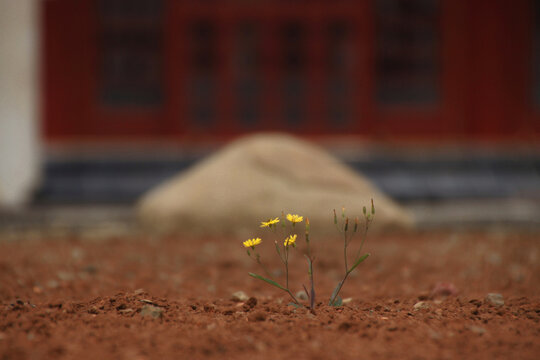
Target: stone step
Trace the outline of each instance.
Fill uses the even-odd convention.
[[[499,156],[479,156],[447,158],[416,159],[378,156],[367,159],[344,159],[351,167],[368,177],[374,184],[391,197],[402,203],[414,201],[430,201],[454,199],[520,197],[540,200],[540,156],[503,157]],[[193,165],[200,157],[180,157],[176,159],[158,160],[138,160],[117,158],[75,159],[50,159],[45,162],[43,181],[34,198],[37,204],[70,203],[133,203],[144,192],[156,185]]]

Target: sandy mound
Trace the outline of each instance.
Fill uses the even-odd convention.
[[[280,215],[282,211],[300,214],[309,217],[313,235],[334,232],[332,210],[345,206],[350,217],[362,215],[362,206],[369,205],[370,197],[375,200],[376,214],[373,229],[405,228],[413,225],[410,216],[401,208],[378,190],[367,180],[319,147],[288,135],[274,134],[262,134],[246,137],[233,143],[184,172],[145,194],[138,205],[139,220],[148,228],[160,232],[176,232],[214,235],[225,234],[250,235],[258,230],[259,222]]]

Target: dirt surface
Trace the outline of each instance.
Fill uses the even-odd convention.
[[[339,308],[324,305],[343,272],[342,248],[338,238],[315,242],[315,279],[319,304],[313,313],[305,309],[291,307],[285,293],[247,275],[249,271],[262,273],[255,262],[248,258],[239,239],[202,239],[133,237],[102,240],[72,236],[61,239],[33,234],[14,241],[0,240],[0,359],[167,359],[174,358],[197,359],[225,358],[290,359],[537,359],[540,349],[540,250],[538,234],[509,234],[494,232],[396,234],[369,238],[365,250],[372,254],[347,281],[342,291],[345,304]],[[299,252],[291,256],[291,288],[295,294],[308,284],[305,261]],[[278,279],[283,279],[283,271],[273,248],[273,240],[265,240],[261,247],[263,261]],[[485,300],[488,293],[502,294],[504,306]],[[238,290],[244,291],[250,300],[233,301],[230,296]]]

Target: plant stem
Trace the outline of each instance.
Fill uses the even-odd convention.
[[[289,278],[288,263],[288,259],[289,249],[287,245],[285,248],[285,259],[286,277],[286,288],[289,289]]]
[[[314,308],[315,300],[314,278],[313,273],[313,259],[310,259],[310,270],[309,268],[310,274],[311,293],[310,296],[310,307],[313,311]]]
[[[330,300],[328,304],[329,306],[333,305],[333,304],[335,300],[338,296],[341,289],[349,274],[347,271],[344,277],[340,282],[334,295]]]
[[[296,298],[288,288],[287,287],[286,291],[297,305],[302,306],[303,306]]]
[[[347,274],[348,270],[347,251],[347,235],[348,234],[344,233],[344,257],[345,271]]]
[[[356,259],[360,258],[359,257],[365,241],[367,237],[368,227],[369,229],[369,222],[370,222],[367,218],[366,221],[363,234],[362,235],[362,240],[360,246],[356,255]]]

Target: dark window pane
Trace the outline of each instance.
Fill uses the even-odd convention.
[[[234,68],[236,92],[236,111],[242,127],[249,127],[257,124],[260,120],[261,75],[260,52],[260,34],[255,24],[250,22],[246,22],[239,24],[236,34],[236,46]]]
[[[376,0],[377,42],[376,74],[377,78],[377,99],[380,103],[392,105],[399,104],[428,105],[437,103],[440,97],[439,88],[439,75],[440,71],[439,44],[440,33],[439,24],[439,0]]]
[[[188,32],[189,36],[190,52],[191,57],[190,61],[188,79],[188,89],[187,93],[189,97],[189,116],[193,121],[193,125],[201,127],[207,126],[215,122],[216,112],[216,92],[217,84],[216,80],[218,63],[216,29],[214,24],[210,21],[205,20],[201,20],[191,24]]]
[[[162,80],[163,66],[162,1],[144,0],[104,0],[99,3],[100,66],[99,77],[99,97],[102,103],[109,106],[158,106],[162,104],[163,98],[163,85]]]
[[[350,25],[344,20],[337,20],[328,24],[326,31],[326,63],[327,85],[326,89],[327,109],[327,116],[331,125],[331,129],[338,130],[345,129],[352,120],[352,102],[353,84],[355,80],[353,72],[354,63],[354,40],[351,31]]]
[[[290,22],[284,24],[281,30],[281,37],[282,51],[281,49],[282,59],[281,69],[283,76],[282,84],[283,104],[284,104],[283,113],[284,119],[287,125],[294,128],[300,126],[305,120],[306,102],[305,104],[306,90],[306,34],[305,27],[301,24],[297,22]]]

